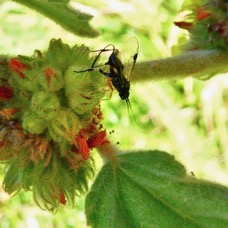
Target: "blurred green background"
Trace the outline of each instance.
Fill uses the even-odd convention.
[[[120,99],[116,90],[111,99],[102,101],[102,109],[105,117],[104,125],[108,132],[114,131],[110,136],[110,140],[114,143],[120,143],[121,150],[157,149],[164,150],[172,154],[185,165],[189,174],[193,172],[196,177],[214,181],[228,186],[228,84],[227,75],[219,75],[209,80],[202,81],[189,78],[179,81],[171,81],[153,82],[141,84],[132,84],[130,99],[133,111],[136,118],[143,127],[138,127],[129,115],[125,102]],[[181,41],[180,37],[185,34],[173,25],[173,21],[179,20],[182,15],[177,15],[183,1],[167,0],[134,0],[128,1],[112,0],[108,1],[100,0],[95,1],[83,0],[79,1],[71,1],[72,6],[94,15],[91,24],[101,32],[100,38],[90,39],[77,37],[67,32],[50,20],[22,6],[10,1],[0,1],[0,53],[12,55],[22,54],[32,56],[34,49],[45,50],[51,38],[61,38],[65,42],[71,45],[78,44],[84,44],[93,49],[99,49],[111,43],[121,50],[129,37],[136,37],[140,45],[138,61],[168,57],[173,53],[177,53],[177,45]],[[35,228],[42,227],[81,227],[87,227],[84,212],[84,199],[76,199],[76,206],[72,209],[68,207],[61,207],[57,214],[53,215],[38,208],[33,201],[31,192],[21,193],[12,198],[0,188],[0,228],[17,227],[31,227]],[[1,166],[1,182],[2,183],[4,170]]]

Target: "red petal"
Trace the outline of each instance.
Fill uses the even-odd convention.
[[[188,30],[192,27],[193,23],[181,21],[179,22],[174,22],[175,25],[182,29],[184,29]]]
[[[67,201],[66,201],[64,193],[63,193],[61,190],[59,194],[60,202],[61,204],[65,205]]]
[[[51,78],[51,77],[55,77],[55,79],[57,75],[55,71],[51,68],[46,68],[44,71],[45,76],[48,82],[49,87],[50,86]]]
[[[14,58],[12,58],[11,60],[10,58],[9,65],[10,69],[16,73],[22,78],[25,78],[25,76],[23,72],[21,71],[28,69],[29,67],[29,66],[25,64],[20,62],[18,59]]]
[[[106,140],[106,132],[105,130],[100,132],[99,133],[92,136],[87,140],[87,145],[88,143],[89,148],[95,148],[103,144],[104,143],[106,143],[110,141]]]
[[[78,148],[74,145],[72,145],[71,150],[72,152],[77,153],[78,153]]]
[[[2,110],[0,110],[0,115],[5,116],[8,120],[12,118],[10,117],[18,111],[18,110],[11,108],[6,108]]]
[[[196,20],[199,21],[204,19],[210,16],[211,14],[209,11],[205,10],[200,7],[199,6],[196,10],[197,17]]]
[[[11,88],[7,86],[0,86],[0,100],[3,99],[8,99],[12,97],[13,96],[13,92]]]
[[[75,138],[75,140],[78,146],[79,150],[79,151],[82,155],[82,157],[85,161],[86,160],[89,158],[89,147],[87,143],[87,133],[85,129],[81,129],[78,134]]]

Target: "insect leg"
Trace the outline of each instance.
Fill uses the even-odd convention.
[[[111,82],[113,78],[112,77],[113,74],[111,73],[105,72],[101,69],[100,68],[99,72],[107,77],[108,77],[108,79],[107,84],[110,89],[111,89],[110,98],[111,99],[113,91],[114,91],[114,89]]]
[[[107,82],[108,86],[111,90],[110,95],[110,99],[111,99],[114,89],[111,82],[112,80],[112,78],[109,78]]]
[[[106,65],[107,64],[103,64],[98,66],[91,68],[93,67],[89,68],[86,68],[88,69],[77,71],[73,71],[76,73],[80,73],[96,70],[94,69],[99,69],[101,67]]]
[[[105,72],[101,69],[99,69],[99,72],[105,76],[112,79],[113,75],[111,72]]]

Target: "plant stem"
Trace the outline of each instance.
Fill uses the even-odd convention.
[[[116,164],[118,161],[117,157],[118,151],[118,149],[114,146],[112,144],[106,143],[108,144],[101,145],[98,149],[99,152],[104,161],[110,161],[113,163],[111,164]]]
[[[151,61],[141,62],[137,63],[134,69],[131,79],[132,82],[155,80],[172,79],[170,80],[185,78],[191,76],[197,78],[210,77],[214,75],[228,72],[228,53],[217,50],[200,50],[198,51],[191,51],[187,53],[169,58]]]

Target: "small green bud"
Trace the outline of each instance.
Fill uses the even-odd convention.
[[[31,107],[34,112],[35,113],[41,117],[47,120],[49,120],[51,119],[57,114],[60,107],[60,102],[58,98],[55,93],[51,93],[45,92],[41,91],[43,92],[38,92],[36,93],[32,96]]]
[[[101,87],[102,85],[102,75],[98,73],[99,75],[97,78],[97,72],[93,72],[77,73],[73,72],[78,68],[76,67],[70,67],[66,73],[65,78],[65,84],[66,95],[69,101],[69,106],[78,114],[83,114],[87,112],[89,112],[97,105],[98,105],[101,99],[104,95],[104,89],[103,91]]]
[[[46,91],[53,92],[60,90],[64,85],[64,84],[61,72],[59,70],[51,68],[52,67],[47,67],[43,69],[42,68],[39,77],[37,77],[37,84],[42,86],[41,87]]]
[[[34,114],[28,111],[27,111],[24,116],[22,121],[22,125],[23,129],[27,130],[28,131],[33,134],[39,134],[43,133],[46,127],[46,125],[45,121],[40,119],[40,118],[34,116]]]
[[[71,57],[70,54],[71,47],[67,44],[62,43],[61,39],[55,40],[57,39],[52,39],[50,42],[48,50],[45,57],[46,60],[45,61],[55,68],[60,69],[62,72],[66,70],[69,66],[69,61]]]
[[[72,141],[76,135],[79,129],[79,127],[80,121],[78,117],[74,112],[69,109],[63,109],[58,112],[58,116],[57,114],[54,118],[53,117],[49,123],[48,129],[52,139],[58,142],[62,141],[64,139],[70,142],[72,142]]]

